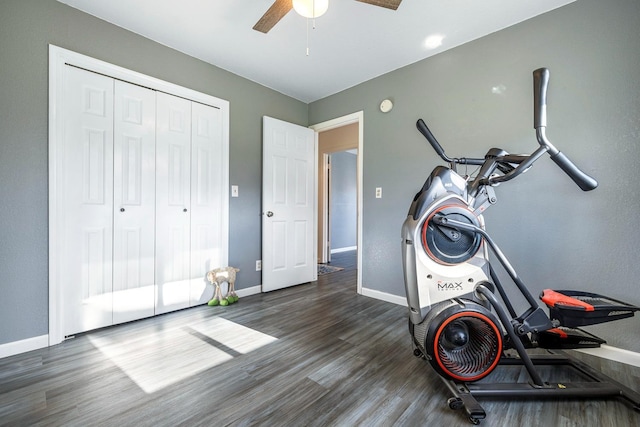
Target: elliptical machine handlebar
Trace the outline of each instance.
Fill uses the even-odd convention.
[[[595,189],[598,184],[596,180],[582,171],[565,155],[552,145],[546,137],[545,131],[546,127],[546,119],[547,91],[549,80],[549,69],[541,68],[533,71],[534,83],[534,126],[540,147],[529,155],[509,155],[505,153],[497,157],[488,154],[483,158],[451,158],[446,155],[442,147],[421,118],[417,120],[416,126],[441,158],[452,165],[459,164],[478,165],[483,166],[482,170],[487,174],[481,174],[471,186],[474,191],[483,185],[493,185],[510,180],[523,173],[539,158],[547,151],[552,159],[583,191],[589,191]],[[497,164],[508,164],[510,171],[501,176],[490,176]],[[494,166],[486,167],[489,162]]]
[[[567,157],[562,152],[558,152],[557,154],[551,155],[551,159],[584,191],[589,191],[594,189],[598,186],[598,182],[592,177],[582,171]]]
[[[547,149],[551,158],[583,191],[589,191],[595,189],[598,185],[596,180],[581,170],[565,155],[554,147],[548,140],[545,133],[547,117],[546,113],[547,99],[547,91],[550,74],[548,68],[541,68],[533,71],[534,85],[534,126],[539,144]]]
[[[550,74],[548,68],[541,68],[533,71],[534,95],[534,128],[537,129],[541,127],[546,127],[547,123],[546,111],[547,99],[547,91]]]
[[[484,163],[485,159],[473,158],[450,158],[445,154],[444,150],[425,123],[422,119],[418,119],[416,125],[417,129],[421,132],[439,156],[445,161],[452,164],[458,164],[481,165]]]

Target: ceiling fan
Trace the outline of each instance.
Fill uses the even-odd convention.
[[[272,5],[254,26],[253,29],[267,34],[293,7],[293,0],[275,0]],[[356,0],[363,3],[383,7],[394,10],[396,11],[402,0]]]

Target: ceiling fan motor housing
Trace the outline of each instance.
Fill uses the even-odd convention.
[[[327,12],[329,0],[274,0],[274,2],[253,27],[254,30],[264,33],[268,33],[288,12],[294,8],[302,16],[309,18],[316,18]],[[360,2],[393,10],[397,10],[402,0],[357,0]]]
[[[442,376],[458,381],[473,382],[481,379],[490,374],[498,364],[503,351],[502,330],[499,322],[493,313],[479,303],[464,299],[451,299],[434,305],[422,323],[414,325],[409,321],[409,326],[416,346],[427,358],[435,370]]]

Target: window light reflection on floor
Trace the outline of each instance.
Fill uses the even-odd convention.
[[[219,317],[214,317],[200,320],[188,325],[124,337],[120,336],[93,334],[89,336],[90,341],[146,393],[152,393],[228,361],[235,356],[228,350],[241,354],[245,354],[278,340],[274,337]],[[215,343],[220,343],[220,348],[216,347]],[[198,334],[208,338],[203,339]]]

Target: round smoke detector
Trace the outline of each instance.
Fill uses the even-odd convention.
[[[392,110],[393,106],[392,100],[386,99],[382,101],[380,105],[380,111],[383,111],[381,112],[386,113]]]

